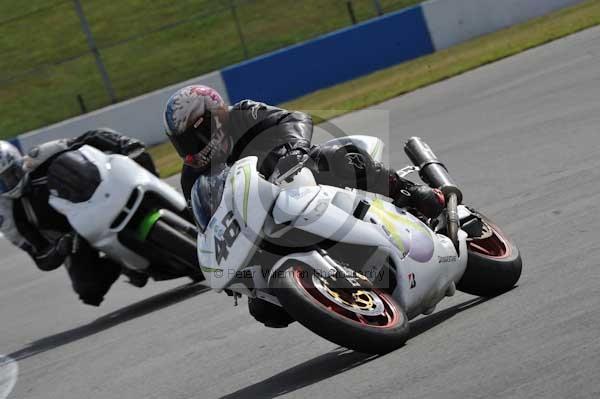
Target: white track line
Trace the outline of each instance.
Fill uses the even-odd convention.
[[[9,395],[12,391],[17,381],[18,377],[18,365],[17,361],[11,358],[6,356],[0,355],[0,399],[7,399]]]

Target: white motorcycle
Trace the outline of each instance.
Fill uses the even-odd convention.
[[[517,248],[498,227],[479,213],[461,204],[462,194],[429,147],[418,138],[411,138],[404,149],[415,165],[398,171],[403,176],[418,170],[422,179],[431,186],[442,189],[447,199],[447,210],[436,220],[426,220],[394,206],[388,198],[353,189],[342,189],[316,184],[312,173],[301,165],[281,176],[267,180],[257,172],[257,157],[248,157],[238,161],[230,169],[198,179],[193,191],[193,210],[203,234],[198,236],[198,257],[208,282],[216,292],[225,291],[236,299],[242,295],[260,299],[282,307],[296,320],[315,333],[339,345],[365,353],[385,353],[402,345],[408,337],[409,320],[421,314],[430,314],[444,297],[453,295],[456,289],[480,296],[493,296],[513,288],[521,275],[521,258]],[[351,140],[376,158],[381,154],[382,141],[368,136],[352,136],[342,140]]]
[[[113,154],[109,155],[86,145],[77,150],[66,152],[53,161],[53,165],[59,165],[65,177],[55,184],[49,182],[50,194],[49,204],[67,218],[72,228],[94,248],[133,273],[159,280],[165,280],[187,276],[197,282],[205,279],[200,271],[196,254],[197,227],[185,219],[188,212],[185,198],[176,190],[126,156]]]

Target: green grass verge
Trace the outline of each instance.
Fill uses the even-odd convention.
[[[81,2],[119,101],[123,100],[239,62],[245,58],[228,1],[206,0],[96,0]],[[0,0],[0,133],[0,138],[12,137],[23,132],[76,116],[81,112],[76,97],[81,94],[89,111],[108,105],[109,101],[93,58],[89,51],[72,0],[33,0],[18,2],[17,7],[14,0]],[[234,0],[249,58],[315,37],[351,24],[345,0]],[[352,0],[357,21],[363,21],[376,16],[373,0]],[[385,12],[394,11],[422,1],[418,0],[380,0]]]
[[[324,110],[312,115],[316,122],[328,119],[349,112],[370,106],[430,84],[443,80],[481,66],[590,27],[600,24],[600,0],[589,0],[578,5],[496,32],[421,58],[379,71],[361,78],[319,91],[281,105],[285,108],[297,110]],[[163,176],[167,176],[180,171],[181,162],[168,143],[151,149]]]
[[[154,160],[161,177],[165,178],[175,174],[180,173],[183,163],[181,159],[174,150],[170,142],[168,142],[151,147],[149,151]]]

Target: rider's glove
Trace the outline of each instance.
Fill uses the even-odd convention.
[[[416,209],[425,216],[429,218],[436,218],[443,210],[445,206],[445,199],[443,193],[438,189],[433,189],[424,185],[411,185],[402,190],[394,199],[394,204],[400,207],[411,207]]]
[[[281,157],[277,162],[274,169],[273,176],[276,180],[282,176],[285,176],[285,181],[290,182],[295,175],[302,169],[297,167],[306,163],[308,159],[308,155],[304,152],[300,150],[292,150]]]

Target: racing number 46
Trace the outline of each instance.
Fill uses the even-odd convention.
[[[224,231],[221,237],[214,236],[215,244],[215,251],[216,259],[219,264],[228,257],[229,253],[229,249],[233,244],[237,238],[241,230],[240,226],[233,216],[233,212],[228,212],[221,221],[222,226],[224,227]]]

